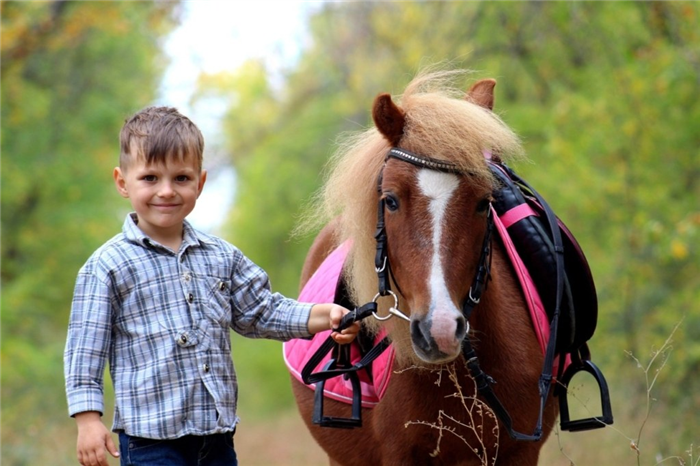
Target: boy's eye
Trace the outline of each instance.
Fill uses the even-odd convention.
[[[156,179],[157,179],[155,175],[145,175],[143,178],[144,181],[151,182],[156,181]]]
[[[189,177],[185,175],[180,175],[176,177],[176,181],[181,182],[185,182],[189,180]]]

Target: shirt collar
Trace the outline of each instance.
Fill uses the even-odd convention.
[[[137,214],[133,212],[126,216],[122,231],[127,240],[137,243],[145,247],[151,247],[160,243],[152,239],[141,230],[137,224]],[[213,242],[210,236],[198,231],[194,229],[188,221],[184,219],[183,226],[183,245],[187,247],[192,246],[200,246],[204,244]]]

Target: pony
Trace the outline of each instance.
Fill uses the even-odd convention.
[[[377,317],[361,321],[365,332],[388,334],[394,353],[391,379],[380,402],[373,409],[362,408],[362,427],[350,430],[321,427],[311,423],[315,392],[292,377],[292,388],[300,413],[315,440],[327,454],[331,465],[463,465],[498,464],[537,465],[540,450],[558,415],[558,408],[549,395],[544,408],[541,442],[519,442],[505,434],[501,423],[479,394],[466,365],[461,344],[469,337],[484,371],[496,382],[492,388],[512,417],[514,430],[531,432],[537,421],[540,403],[538,385],[544,357],[532,326],[522,292],[504,250],[497,239],[488,239],[490,207],[496,183],[484,155],[509,161],[524,156],[518,137],[493,111],[495,79],[478,80],[465,92],[453,84],[465,72],[457,69],[418,73],[400,96],[377,95],[372,108],[373,128],[351,135],[340,143],[306,225],[323,226],[310,248],[300,276],[302,287],[330,253],[347,240],[351,246],[342,271],[350,301],[356,305],[378,300]],[[390,286],[396,300],[378,297],[380,282],[375,268],[377,205],[384,222],[387,261],[390,266]],[[484,243],[489,251],[486,263],[491,273],[481,297],[473,299],[474,278],[483,264]],[[351,406],[326,398],[324,411],[333,416],[349,417]],[[461,309],[466,300],[478,302],[471,316],[465,316]],[[406,319],[388,317],[402,313]],[[387,157],[389,152],[407,155]]]

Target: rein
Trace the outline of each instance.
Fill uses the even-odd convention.
[[[388,337],[384,338],[363,357],[361,361],[353,365],[349,365],[349,347],[338,345],[330,336],[310,359],[302,370],[302,378],[306,385],[316,383],[313,423],[321,426],[345,428],[361,427],[361,389],[357,372],[365,368],[388,348],[390,344]],[[556,333],[549,339],[545,364],[539,385],[540,399],[540,409],[537,424],[532,436],[513,430],[511,417],[492,389],[495,380],[481,369],[478,358],[469,338],[469,318],[485,292],[491,274],[491,242],[494,225],[493,218],[494,212],[490,206],[487,215],[487,228],[480,253],[478,268],[462,307],[462,312],[467,323],[467,333],[462,343],[462,352],[471,376],[475,381],[478,392],[502,422],[511,438],[522,441],[537,441],[541,439],[544,407],[552,380],[551,363],[547,366],[547,361],[553,361]],[[379,195],[377,227],[375,234],[376,243],[375,268],[378,278],[378,292],[373,301],[362,306],[345,315],[336,331],[341,331],[355,322],[372,316],[379,320],[386,320],[394,316],[410,321],[398,308],[398,297],[391,289],[391,267],[388,257],[387,237],[384,220],[385,200],[381,195],[381,188],[384,166],[376,179]],[[327,417],[323,415],[323,388],[325,380],[341,375],[351,380],[353,389],[352,418]],[[463,175],[468,173],[451,163],[415,154],[403,149],[391,148],[385,157],[385,165],[389,158],[395,158],[419,167],[446,173]],[[381,317],[377,315],[377,299],[391,294],[394,299],[394,306],[390,308],[387,316]],[[333,351],[332,358],[321,371],[311,373],[329,351]],[[393,280],[399,292],[399,285]]]

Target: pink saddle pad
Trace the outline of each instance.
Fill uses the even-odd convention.
[[[530,209],[524,212],[521,208],[516,212],[511,211],[507,212],[500,218],[492,207],[492,212],[495,226],[503,243],[504,247],[513,267],[524,294],[535,333],[543,353],[545,354],[550,335],[550,324],[544,306],[533,280],[510,237],[507,228],[513,223],[524,216],[537,214]],[[552,375],[557,376],[559,363],[559,356],[554,358]],[[565,370],[571,362],[570,355],[567,354],[563,369]]]
[[[332,253],[328,257],[308,281],[297,299],[302,302],[324,303],[333,302],[341,271],[350,247],[349,242],[345,242]],[[388,385],[394,357],[394,349],[390,347],[371,364],[372,376],[371,380],[366,371],[358,371],[360,381],[362,406],[368,408],[375,406],[381,399]],[[316,335],[311,339],[294,339],[283,344],[283,354],[285,362],[290,372],[295,378],[303,383],[301,372],[306,363],[331,334],[329,330]],[[324,387],[324,395],[333,399],[351,404],[353,397],[353,392],[351,382],[343,377],[334,377],[326,381]],[[350,349],[351,362],[355,363],[361,359],[359,345],[353,342]],[[315,372],[322,369],[330,359],[330,352],[313,371]],[[380,334],[375,341],[375,343],[385,336]],[[315,389],[315,384],[310,384],[310,388]]]

